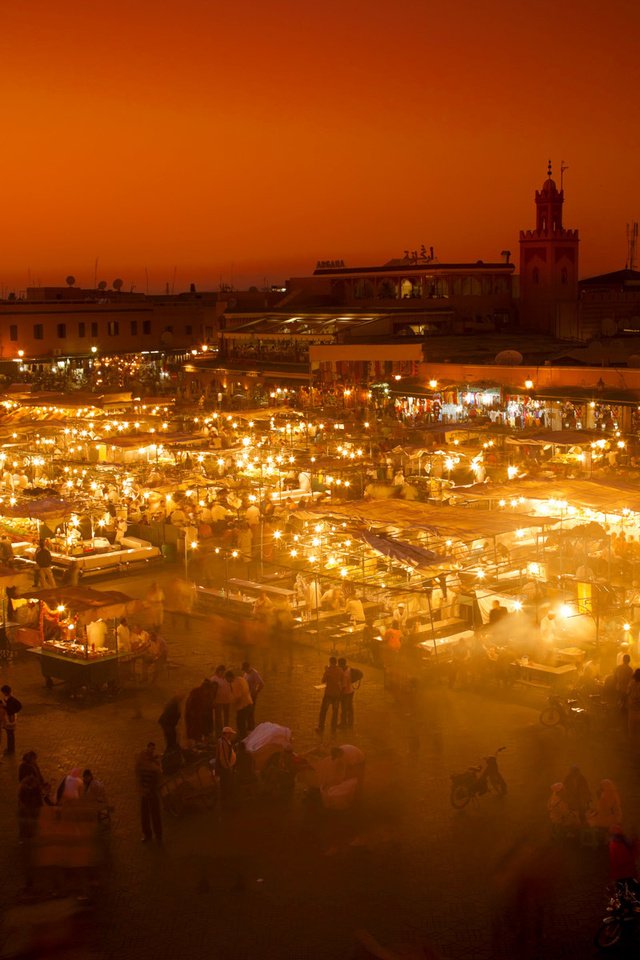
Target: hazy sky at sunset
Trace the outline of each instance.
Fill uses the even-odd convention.
[[[83,285],[93,284],[96,257],[99,280],[118,276],[144,290],[146,266],[152,291],[161,289],[177,267],[177,285],[275,281],[312,270],[317,259],[343,258],[348,265],[379,263],[421,244],[433,245],[440,260],[496,259],[505,247],[517,254],[519,228],[534,226],[533,192],[543,181],[548,157],[567,162],[565,225],[581,229],[581,275],[625,266],[627,221],[640,218],[638,95],[640,91],[639,10],[638,0],[511,0],[440,0],[367,0],[216,0],[3,0],[0,36],[1,122],[0,290],[23,288],[28,282],[59,283],[72,272]]]

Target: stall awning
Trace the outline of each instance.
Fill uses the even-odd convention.
[[[353,501],[342,504],[331,504],[319,505],[300,514],[302,518],[329,515],[338,517],[342,520],[356,521],[407,530],[416,529],[429,532],[437,536],[449,536],[468,541],[491,537],[524,529],[556,524],[558,519],[546,517],[535,517],[487,511],[482,513],[464,507],[442,506],[419,502],[409,502],[393,499],[366,501]]]
[[[547,446],[551,445],[562,446],[585,446],[598,439],[603,439],[602,431],[569,429],[567,430],[551,430],[541,431],[528,435],[516,435],[508,436],[505,441],[508,444],[521,446],[525,445],[536,446]]]
[[[604,482],[589,479],[559,480],[534,480],[522,479],[509,483],[495,484],[489,483],[477,484],[465,490],[465,495],[468,499],[497,500],[503,499],[507,501],[520,497],[537,500],[544,502],[549,500],[562,501],[574,506],[594,509],[606,513],[620,513],[624,507],[640,513],[640,491],[637,485],[631,481],[615,480]]]
[[[77,615],[78,621],[81,625],[100,619],[110,619],[131,615],[140,607],[141,601],[119,591],[104,591],[83,587],[70,587],[63,587],[25,592],[22,596],[27,599],[43,600],[52,610],[62,605],[73,615]]]

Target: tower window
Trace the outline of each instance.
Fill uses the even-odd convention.
[[[539,283],[539,271],[537,267],[533,269],[532,274],[532,282],[536,285],[540,284]]]
[[[57,326],[57,337],[61,339],[66,338],[66,323],[59,323]]]
[[[561,273],[561,283],[565,285],[568,284],[568,272],[566,267],[563,267]]]

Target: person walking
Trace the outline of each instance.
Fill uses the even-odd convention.
[[[225,678],[231,688],[232,700],[236,710],[236,720],[239,738],[243,740],[248,731],[248,723],[251,710],[253,704],[248,683],[244,676],[236,676],[230,669],[225,673]]]
[[[150,614],[150,626],[153,630],[157,630],[162,627],[164,619],[164,608],[165,596],[164,592],[157,582],[153,581],[146,595],[145,602]]]
[[[140,798],[140,813],[143,842],[150,842],[154,833],[158,843],[162,842],[162,823],[159,790],[162,773],[160,759],[156,754],[154,742],[149,742],[146,748],[137,756],[135,764],[135,772]]]
[[[352,669],[347,664],[346,658],[343,657],[338,659],[338,666],[343,672],[343,683],[340,701],[340,727],[345,728],[352,728],[354,724],[354,713],[353,708],[354,692],[354,688],[352,676]]]
[[[214,712],[215,718],[215,729],[217,738],[221,735],[223,727],[229,724],[230,714],[230,709],[233,698],[230,686],[226,679],[225,675],[227,671],[225,665],[219,665],[216,669],[214,675],[210,678],[213,683],[217,684]]]
[[[18,790],[18,806],[19,836],[21,843],[30,840],[36,835],[38,820],[43,803],[42,791],[34,773],[29,773],[20,780]]]
[[[264,682],[261,676],[256,669],[251,666],[249,661],[244,661],[242,664],[243,675],[248,684],[252,702],[251,707],[247,715],[247,728],[249,732],[255,729],[255,709],[258,696],[264,687]]]
[[[225,726],[216,744],[216,775],[219,779],[220,789],[220,799],[222,810],[228,810],[232,808],[234,801],[234,781],[237,756],[232,739],[237,733],[229,726]]]
[[[338,722],[338,714],[343,687],[344,676],[343,671],[338,665],[336,657],[332,656],[329,660],[329,664],[325,669],[322,679],[322,683],[325,687],[320,709],[319,720],[316,733],[323,734],[327,713],[330,706],[332,711],[331,722],[332,733],[336,731]]]
[[[44,540],[40,540],[38,548],[35,553],[34,558],[36,565],[36,586],[55,588],[56,582],[53,574],[51,553],[47,548]]]
[[[185,723],[187,739],[197,744],[210,739],[213,733],[213,712],[218,685],[205,678],[201,684],[190,692],[185,701]]]
[[[15,739],[16,721],[17,715],[22,708],[22,703],[13,695],[11,686],[5,684],[0,689],[2,696],[2,702],[5,712],[4,727],[7,739],[7,744],[4,755],[15,755]]]
[[[179,750],[177,729],[181,716],[181,697],[177,695],[169,700],[165,706],[158,720],[164,735],[167,754]]]
[[[631,663],[631,656],[626,652],[622,657],[621,663],[616,666],[613,675],[618,704],[622,713],[626,713],[628,687],[633,677],[634,673]]]

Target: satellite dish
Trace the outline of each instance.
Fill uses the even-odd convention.
[[[521,353],[515,350],[505,350],[498,353],[495,358],[495,363],[502,365],[519,365],[523,362],[523,357]]]
[[[101,280],[98,284],[97,289],[101,291],[103,291],[107,289],[107,281]]]
[[[118,291],[122,288],[123,284],[123,280],[119,278],[118,278],[113,281],[113,286],[114,290]]]
[[[76,281],[75,277],[71,275],[70,275],[66,277],[66,282],[68,286],[73,287]]]
[[[640,368],[640,354],[633,354],[628,357],[627,366],[633,368]]]

